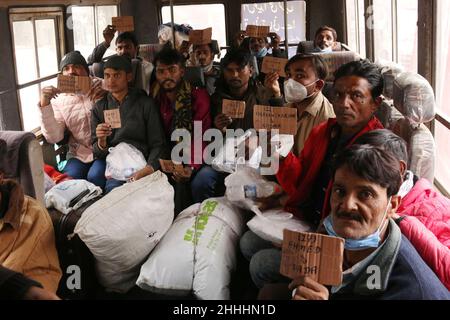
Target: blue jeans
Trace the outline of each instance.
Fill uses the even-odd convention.
[[[76,158],[72,158],[68,160],[63,172],[64,173],[75,179],[83,179],[88,181],[103,189],[106,181],[105,174],[106,163],[105,160],[97,159],[92,162],[88,163],[84,163]]]
[[[224,180],[227,174],[215,170],[209,166],[203,166],[196,174],[191,181],[192,198],[194,203],[198,203],[210,198],[214,197],[223,196],[225,192]]]
[[[246,259],[250,261],[249,269],[251,278],[257,287],[261,289],[266,283],[277,283],[281,282],[285,283],[289,283],[290,279],[280,274],[281,256],[281,249],[277,248],[270,242],[262,239],[256,235],[256,234],[249,230],[240,238],[240,249]]]
[[[113,189],[118,187],[121,186],[127,182],[125,181],[123,181],[114,179],[110,178],[112,179],[107,179],[104,191],[105,191],[104,194],[106,194],[113,190]]]

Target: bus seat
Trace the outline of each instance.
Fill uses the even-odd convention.
[[[314,41],[306,40],[308,41],[300,41],[297,47],[297,51],[296,52],[297,54],[304,53],[310,53],[314,52]],[[342,51],[350,51],[350,48],[346,45],[340,42],[336,42],[332,50],[337,52]]]
[[[333,95],[332,91],[334,79],[334,74],[337,69],[344,64],[354,61],[360,60],[360,56],[356,53],[351,51],[341,51],[343,52],[323,53],[316,53],[323,58],[328,68],[328,75],[325,81],[325,84],[322,93],[331,101]]]
[[[5,174],[5,178],[9,178],[14,179],[20,183],[26,195],[33,197],[44,204],[44,175],[43,168],[44,164],[41,146],[33,133],[20,131],[0,131],[0,140],[4,141],[0,147],[0,154],[5,155],[0,163],[0,170]]]
[[[202,68],[198,66],[189,66],[191,67],[186,67],[185,70],[184,79],[193,86],[196,87],[205,87],[206,84],[204,74]]]
[[[409,163],[409,169],[415,173],[419,178],[427,178],[432,184],[434,179],[435,159],[436,148],[433,136],[430,131],[424,124],[434,119],[435,115],[435,99],[433,89],[425,78],[415,73],[403,72],[394,79],[393,86],[393,101],[395,108],[404,116],[391,124],[390,129],[395,133],[403,138],[408,143]]]
[[[104,78],[103,67],[103,62],[96,62],[89,66],[90,72],[91,75],[98,78]]]
[[[403,67],[400,65],[394,62],[390,62],[385,60],[380,60],[376,62],[376,63],[380,70],[383,76],[384,83],[383,94],[386,98],[391,99],[393,99],[393,83],[396,76],[405,71]]]
[[[141,44],[139,45],[138,54],[139,57],[148,62],[153,63],[154,58],[157,53],[162,49],[164,45],[162,44],[157,43],[155,44]]]

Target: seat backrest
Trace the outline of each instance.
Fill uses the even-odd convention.
[[[144,60],[148,62],[153,63],[154,58],[157,53],[162,49],[164,45],[162,44],[157,43],[155,44],[141,44],[139,45],[138,56],[142,58]]]
[[[314,43],[314,41],[308,40],[304,41],[300,41],[297,47],[297,51],[296,52],[297,54],[302,53],[311,53],[315,52]],[[335,42],[335,44],[332,49],[332,50],[337,52],[342,51],[349,51],[349,49],[347,45],[343,44],[340,42]]]
[[[425,78],[415,73],[404,72],[398,75],[393,82],[393,102],[395,107],[404,117],[390,123],[390,129],[395,133],[403,138],[408,143],[409,163],[409,169],[415,173],[419,178],[426,178],[432,183],[434,179],[435,157],[435,144],[433,136],[429,130],[424,124],[434,119],[435,113],[435,99],[433,89]]]
[[[204,74],[202,68],[198,66],[189,66],[191,67],[186,67],[185,70],[184,79],[192,85],[192,86],[197,87],[205,87],[206,84]]]
[[[393,99],[393,86],[394,80],[400,73],[404,72],[404,68],[400,65],[394,62],[387,61],[383,60],[376,61],[376,63],[380,70],[381,74],[382,72],[384,83],[383,94],[386,98],[391,99]]]
[[[0,170],[5,173],[5,178],[9,178],[14,179],[20,183],[26,195],[33,197],[44,204],[44,185],[43,158],[41,146],[33,133],[29,132],[15,131],[0,131],[0,140],[6,141],[3,145],[4,150],[0,150],[3,160],[0,164]]]

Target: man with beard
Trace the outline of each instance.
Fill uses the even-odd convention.
[[[176,50],[166,46],[155,57],[154,61],[157,82],[152,90],[152,95],[160,112],[167,143],[172,149],[179,141],[172,141],[171,137],[174,130],[186,130],[190,133],[191,139],[191,148],[189,158],[189,163],[184,163],[184,173],[174,172],[172,176],[175,187],[175,208],[176,214],[191,204],[191,195],[195,200],[202,199],[206,196],[200,191],[193,187],[191,192],[191,180],[195,187],[196,174],[202,166],[203,150],[206,146],[203,140],[203,133],[211,127],[210,100],[208,93],[206,89],[193,87],[186,81],[182,79],[185,71],[185,60],[181,53]],[[202,136],[194,136],[194,124],[201,125]],[[201,150],[196,150],[196,145],[202,145]],[[196,143],[195,139],[201,140]],[[201,183],[208,183],[206,180]]]
[[[105,84],[108,92],[107,96],[97,102],[93,110],[91,123],[93,148],[95,157],[102,160],[106,169],[105,159],[109,153],[109,148],[117,145],[123,141],[137,148],[147,160],[147,166],[136,172],[129,180],[134,181],[151,174],[160,168],[159,159],[166,157],[166,145],[161,122],[157,108],[152,99],[147,96],[140,90],[136,88],[129,88],[128,84],[132,77],[132,68],[130,60],[124,56],[114,56],[105,62],[104,67]],[[112,129],[110,124],[105,123],[104,110],[120,109],[121,128]],[[106,180],[105,194],[126,182],[110,178]]]
[[[316,31],[313,43],[313,48],[307,48],[302,45],[302,41],[299,45],[297,49],[297,53],[330,53],[334,51],[340,51],[337,40],[337,33],[335,29],[331,27],[327,26],[321,26]]]
[[[215,127],[223,131],[227,128],[234,129],[241,129],[246,130],[254,127],[253,122],[253,109],[254,105],[260,105],[283,106],[283,101],[280,88],[278,81],[279,75],[275,73],[268,74],[263,85],[252,78],[254,70],[251,64],[251,57],[250,53],[240,50],[228,52],[222,61],[222,74],[217,84],[216,90],[215,94],[211,97],[211,104]],[[223,99],[246,101],[245,115],[243,119],[231,119],[222,113],[222,105]]]

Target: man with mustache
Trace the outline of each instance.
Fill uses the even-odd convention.
[[[297,49],[297,53],[330,53],[334,51],[340,51],[337,45],[337,33],[335,29],[331,27],[325,25],[318,28],[315,34],[314,41],[313,40],[314,48],[306,48],[300,43]]]
[[[275,73],[267,74],[264,85],[252,78],[253,70],[251,63],[252,58],[250,52],[239,50],[233,50],[228,52],[221,63],[222,69],[222,73],[216,84],[216,90],[211,99],[211,111],[214,121],[214,126],[223,132],[227,129],[241,129],[246,130],[254,127],[253,120],[253,111],[254,105],[260,105],[283,106],[283,101],[278,81],[279,76]],[[211,166],[204,166],[198,174],[197,180],[192,184],[192,188],[205,197],[194,199],[198,202],[214,196],[222,196],[224,193],[224,174],[216,171]],[[244,118],[240,119],[232,119],[222,113],[222,104],[224,99],[245,101],[246,105]]]
[[[106,167],[106,158],[109,153],[109,148],[114,147],[123,141],[137,148],[147,160],[146,166],[132,175],[129,180],[134,181],[151,174],[160,168],[159,159],[165,157],[167,153],[166,145],[162,126],[157,107],[155,105],[153,99],[149,98],[142,90],[135,88],[129,88],[129,83],[132,78],[132,68],[131,61],[126,56],[113,56],[105,62],[104,69],[105,83],[108,93],[102,100],[98,101],[92,111],[91,125],[93,149],[95,158],[101,160],[104,175]],[[111,124],[105,123],[104,110],[120,109],[121,128],[111,128]],[[105,194],[126,182],[110,178],[105,182]]]
[[[329,199],[331,191],[331,166],[334,154],[354,143],[355,139],[366,132],[384,127],[374,115],[382,100],[381,95],[383,88],[383,78],[377,66],[369,60],[351,62],[340,67],[335,74],[333,107],[336,117],[320,124],[311,131],[299,156],[290,152],[286,158],[280,157],[280,163],[277,175],[277,180],[289,197],[285,205],[285,210],[291,212],[297,217],[317,227],[325,212],[329,212]],[[252,231],[247,231],[240,240],[241,253],[250,261],[250,272],[255,283],[260,288],[266,283],[283,279],[279,273],[279,265],[281,258],[281,252],[270,243],[257,236]]]
[[[167,144],[172,148],[180,141],[171,141],[172,133],[176,130],[187,130],[191,136],[191,154],[189,155],[190,163],[184,163],[184,173],[173,172],[172,176],[175,187],[175,209],[176,213],[180,212],[185,208],[191,204],[191,192],[194,200],[203,199],[204,195],[195,186],[199,184],[194,181],[197,179],[196,175],[202,166],[203,150],[207,145],[202,139],[203,133],[211,127],[210,102],[210,98],[206,89],[194,87],[189,83],[183,79],[185,68],[185,60],[181,53],[176,50],[166,46],[155,56],[154,62],[157,82],[152,90],[151,94],[155,101],[161,116]],[[201,123],[202,136],[194,136],[194,122]],[[202,145],[201,150],[196,150],[195,145]],[[195,163],[195,153],[200,163]],[[194,139],[201,139],[196,144]],[[204,180],[200,184],[209,182]],[[191,191],[191,181],[193,186]]]
[[[211,42],[207,44],[193,44],[194,61],[195,61],[194,65],[202,68],[205,78],[207,92],[211,95],[215,92],[215,84],[221,73],[220,66],[214,62],[214,57],[220,53],[218,44],[217,40],[211,40]]]
[[[394,155],[384,149],[365,144],[363,145],[354,144],[338,153],[334,161],[332,172],[333,181],[330,201],[331,213],[322,221],[323,227],[320,233],[345,239],[342,269],[342,283],[337,286],[327,287],[307,276],[294,279],[289,285],[290,292],[286,289],[284,297],[296,300],[354,300],[358,299],[379,300],[450,300],[449,292],[422,259],[416,250],[406,237],[402,235],[401,231],[393,219],[400,205],[401,198],[398,194],[402,181],[400,163]],[[276,285],[267,285],[260,294],[275,292]]]

